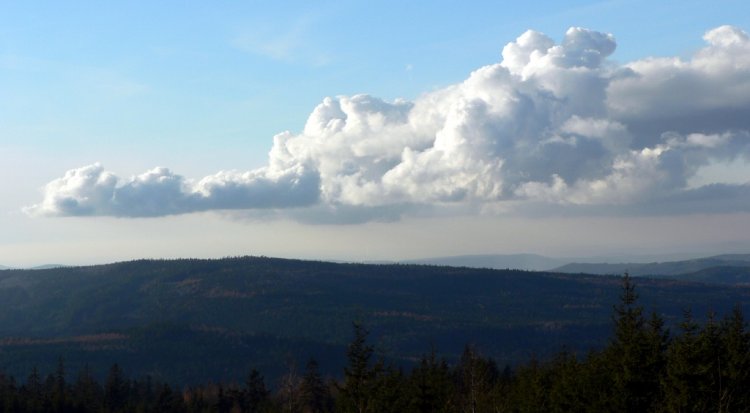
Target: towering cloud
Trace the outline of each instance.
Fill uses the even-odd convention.
[[[723,26],[705,33],[706,46],[689,59],[653,57],[619,66],[606,59],[617,47],[613,35],[577,28],[569,29],[560,45],[540,32],[528,31],[503,48],[501,62],[477,69],[463,82],[419,97],[414,101],[387,102],[368,95],[328,97],[313,110],[301,134],[285,132],[275,136],[267,167],[244,173],[222,172],[193,182],[160,167],[124,181],[96,164],[71,171],[46,185],[42,202],[26,209],[30,214],[55,216],[78,215],[153,216],[217,209],[303,209],[307,207],[362,211],[417,210],[422,207],[510,212],[531,204],[557,208],[578,208],[661,213],[667,211],[710,212],[731,209],[750,210],[749,185],[717,183],[697,189],[688,184],[702,166],[750,157],[750,38],[739,28]]]

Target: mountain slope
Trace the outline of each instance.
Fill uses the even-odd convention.
[[[717,266],[700,270],[695,272],[670,276],[670,278],[686,281],[714,284],[719,284],[745,286],[750,286],[750,266],[743,267],[723,266]]]
[[[57,355],[64,355],[73,369],[86,362],[102,371],[115,360],[127,365],[132,375],[150,374],[181,382],[242,378],[251,367],[258,367],[270,377],[283,373],[277,369],[295,357],[300,365],[311,355],[337,370],[342,363],[354,320],[362,321],[372,332],[372,340],[381,353],[400,364],[410,363],[434,345],[442,356],[457,358],[466,343],[473,343],[501,364],[526,360],[534,354],[543,358],[565,346],[578,352],[600,346],[609,335],[612,309],[620,292],[620,278],[412,265],[381,265],[347,264],[245,257],[217,260],[137,261],[90,267],[3,271],[0,275],[0,370],[24,376],[34,364],[52,371]],[[711,309],[725,314],[734,303],[750,303],[749,289],[719,285],[709,286],[672,280],[638,279],[642,304],[663,314],[669,325],[680,321],[683,309],[691,306],[698,317]]]
[[[569,261],[564,259],[552,258],[535,254],[507,254],[505,255],[497,254],[495,255],[467,255],[429,258],[423,259],[404,261],[405,263],[416,264],[442,265],[446,266],[479,268],[510,269],[516,269],[536,271],[543,271],[563,265]]]
[[[555,268],[551,271],[566,273],[615,275],[627,272],[634,276],[663,275],[674,275],[692,273],[714,267],[750,267],[750,254],[727,254],[697,259],[667,262],[641,263],[620,263],[616,264],[600,263],[572,263]]]

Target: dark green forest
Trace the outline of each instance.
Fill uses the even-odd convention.
[[[511,367],[484,355],[481,348],[467,344],[458,360],[452,363],[437,355],[436,349],[428,349],[412,368],[404,369],[376,355],[368,330],[360,323],[353,323],[353,334],[345,352],[346,364],[336,376],[324,376],[313,354],[302,367],[290,360],[283,368],[285,372],[277,382],[268,384],[260,371],[251,368],[243,382],[215,382],[177,388],[148,376],[136,379],[128,378],[119,364],[112,365],[103,381],[97,381],[89,368],[83,368],[73,375],[66,371],[64,360],[59,357],[56,369],[44,377],[34,367],[23,381],[8,375],[0,375],[0,412],[284,412],[293,413],[350,412],[354,413],[429,412],[750,412],[750,334],[739,305],[719,319],[715,313],[709,313],[704,322],[698,322],[687,309],[676,331],[670,331],[657,313],[647,314],[640,302],[633,282],[627,274],[623,278],[620,297],[611,314],[612,334],[602,349],[581,354],[563,349],[551,358],[536,359]]]
[[[251,368],[258,369],[273,387],[286,373],[288,363],[303,367],[310,355],[314,355],[324,376],[339,377],[347,363],[345,355],[351,338],[351,321],[356,320],[367,326],[376,357],[409,372],[432,347],[438,357],[455,366],[468,343],[501,366],[527,363],[532,357],[549,360],[563,347],[578,355],[607,346],[611,332],[611,307],[618,299],[621,277],[415,265],[381,265],[349,264],[256,257],[215,259],[143,260],[85,267],[0,271],[0,371],[23,379],[35,366],[42,372],[54,371],[61,355],[68,370],[75,373],[88,365],[94,379],[103,382],[112,363],[120,363],[129,377],[144,377],[181,386],[212,382],[241,382]],[[678,332],[685,308],[692,308],[697,322],[703,324],[710,311],[729,315],[735,302],[747,309],[750,304],[750,286],[653,278],[637,278],[641,304],[657,312],[669,329]],[[725,272],[707,275],[708,280],[724,278]]]

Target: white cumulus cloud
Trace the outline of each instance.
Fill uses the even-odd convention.
[[[528,31],[503,48],[500,62],[476,69],[463,82],[423,95],[413,101],[398,100],[389,102],[367,95],[328,97],[313,110],[300,134],[285,132],[274,137],[267,167],[245,172],[222,172],[192,181],[161,167],[123,180],[97,164],[75,169],[46,185],[42,202],[27,208],[30,214],[56,216],[80,215],[155,216],[210,210],[271,210],[307,221],[335,221],[339,212],[344,222],[361,222],[370,219],[396,219],[401,213],[417,213],[421,210],[518,212],[533,204],[559,208],[641,213],[706,212],[750,209],[748,184],[718,182],[695,189],[687,184],[703,166],[750,160],[750,37],[738,27],[722,26],[705,33],[706,45],[690,58],[649,58],[619,65],[607,59],[617,47],[614,35],[578,28],[569,29],[560,43],[537,31]]]
[[[123,180],[104,170],[100,164],[94,164],[69,171],[62,177],[47,184],[44,189],[44,201],[25,209],[30,215],[65,216],[80,216],[99,215],[129,217],[150,217],[210,210],[250,209],[255,208],[281,208],[316,204],[319,194],[319,178],[315,172],[299,167],[282,170],[267,168],[250,172],[221,172],[204,178],[197,182],[191,182],[165,168],[155,168],[140,175]]]

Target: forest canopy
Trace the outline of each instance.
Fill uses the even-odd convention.
[[[284,368],[286,372],[277,383],[267,383],[259,371],[251,369],[243,383],[229,382],[210,383],[178,389],[148,376],[135,379],[127,378],[118,364],[112,365],[103,383],[98,382],[88,368],[81,369],[74,377],[67,372],[62,357],[55,371],[43,377],[35,367],[23,381],[7,375],[0,375],[0,412],[287,412],[291,413],[354,412],[558,412],[743,412],[750,408],[750,335],[739,305],[721,319],[711,312],[704,323],[698,323],[687,309],[676,333],[669,331],[658,313],[646,314],[628,274],[623,277],[620,301],[612,308],[613,333],[604,349],[583,354],[563,350],[550,359],[530,361],[516,366],[501,366],[475,346],[467,345],[458,362],[451,363],[437,356],[434,348],[426,352],[412,369],[406,371],[376,355],[366,326],[353,322],[353,337],[346,351],[347,365],[337,377],[323,377],[314,356],[300,370],[292,361]]]

